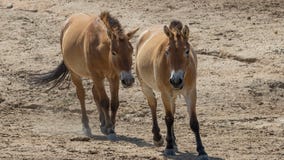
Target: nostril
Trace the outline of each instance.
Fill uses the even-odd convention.
[[[177,84],[181,84],[182,83],[182,79],[179,79]]]
[[[134,82],[135,81],[134,78],[130,78],[128,79],[122,79],[121,82],[123,85],[128,86],[132,85]]]
[[[174,82],[172,78],[170,78],[170,83],[173,84],[174,84]]]
[[[171,78],[170,81],[171,84],[175,86],[181,85],[183,83],[183,79],[179,78],[175,79]]]
[[[123,78],[123,80],[121,80],[122,84],[126,84],[126,82]]]

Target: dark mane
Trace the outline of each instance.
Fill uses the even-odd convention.
[[[182,29],[183,25],[180,21],[176,20],[172,20],[169,26],[170,30],[174,31],[175,32],[180,33]]]
[[[104,23],[106,25],[107,29],[111,31],[117,35],[119,36],[124,34],[124,32],[119,21],[115,18],[111,16],[109,12],[105,11],[100,14],[100,18]]]

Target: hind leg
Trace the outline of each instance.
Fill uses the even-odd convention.
[[[74,84],[76,88],[76,90],[77,96],[80,102],[81,108],[82,119],[81,117],[83,127],[83,131],[86,136],[91,137],[92,135],[91,130],[89,126],[89,120],[86,112],[85,103],[85,92],[83,87],[81,78],[75,74],[73,73],[71,73],[71,77],[72,81]]]
[[[151,88],[142,82],[140,81],[142,89],[142,91],[146,97],[147,101],[148,101],[148,105],[150,106],[152,117],[152,127],[153,139],[155,146],[157,146],[158,147],[163,145],[163,139],[160,133],[160,129],[157,120],[157,116],[156,112],[157,108],[157,103],[154,92],[153,91]]]

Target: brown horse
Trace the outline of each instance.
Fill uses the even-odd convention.
[[[163,139],[160,133],[160,129],[158,125],[156,113],[157,103],[153,89],[160,92],[166,115],[165,120],[167,128],[167,134],[166,138],[167,142],[165,153],[167,155],[174,155],[177,148],[175,140],[175,136],[173,127],[175,110],[175,102],[177,95],[182,95],[185,99],[190,117],[190,126],[195,135],[197,146],[197,150],[200,156],[207,158],[207,155],[202,144],[199,131],[199,125],[196,114],[196,80],[197,58],[192,49],[192,47],[189,43],[189,29],[187,25],[183,26],[181,22],[175,20],[171,22],[169,27],[165,26],[164,27],[160,26],[153,27],[142,33],[137,44],[136,57],[136,72],[142,88],[142,90],[147,99],[149,105],[151,109],[153,128],[152,128],[154,144],[160,147],[163,143]]]
[[[107,12],[103,12],[98,16],[93,16],[85,14],[76,14],[71,16],[66,22],[61,32],[60,40],[61,46],[61,51],[63,56],[63,60],[59,66],[54,70],[48,73],[35,77],[36,82],[41,83],[48,83],[54,81],[56,86],[58,84],[70,73],[72,81],[76,87],[76,92],[81,106],[83,130],[87,136],[92,136],[91,130],[89,126],[88,117],[86,113],[85,102],[85,92],[83,87],[81,78],[83,77],[91,79],[93,83],[92,93],[99,112],[99,116],[101,124],[101,132],[107,135],[108,138],[112,140],[116,138],[114,129],[116,116],[119,104],[118,94],[119,86],[119,78],[121,81],[123,86],[126,87],[133,85],[134,78],[131,72],[133,47],[129,41],[138,29],[138,28],[126,34],[124,32],[118,20],[113,17]],[[109,81],[110,87],[111,98],[110,102],[105,90],[104,83],[105,78]]]

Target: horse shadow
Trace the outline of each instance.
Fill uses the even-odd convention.
[[[147,142],[143,139],[135,137],[126,136],[122,135],[117,135],[117,140],[115,142],[123,141],[134,144],[139,147],[150,147],[154,145],[152,144]],[[104,141],[109,141],[109,139],[104,135],[92,135],[93,136],[89,139],[95,140]]]
[[[178,151],[175,156],[165,156],[163,152],[159,155],[165,158],[162,159],[167,160],[202,160],[206,158],[203,156],[197,156],[196,154],[186,151],[185,152]],[[152,147],[155,146],[151,143],[146,142],[144,139],[139,138],[135,137],[131,137],[122,135],[117,135],[117,139],[115,142],[123,141],[134,144],[139,147]],[[71,141],[87,141],[94,140],[105,141],[109,141],[109,139],[104,135],[92,135],[92,137],[91,138],[87,137],[77,137],[72,139]],[[208,156],[209,160],[224,160],[224,159],[216,157],[212,157]]]
[[[187,151],[183,152],[178,151],[175,156],[165,156],[163,152],[161,155],[162,156],[164,156],[164,160],[201,160],[206,159],[205,156],[198,156],[195,154]],[[212,157],[208,156],[208,159],[211,160],[224,160],[224,159],[216,157]]]

